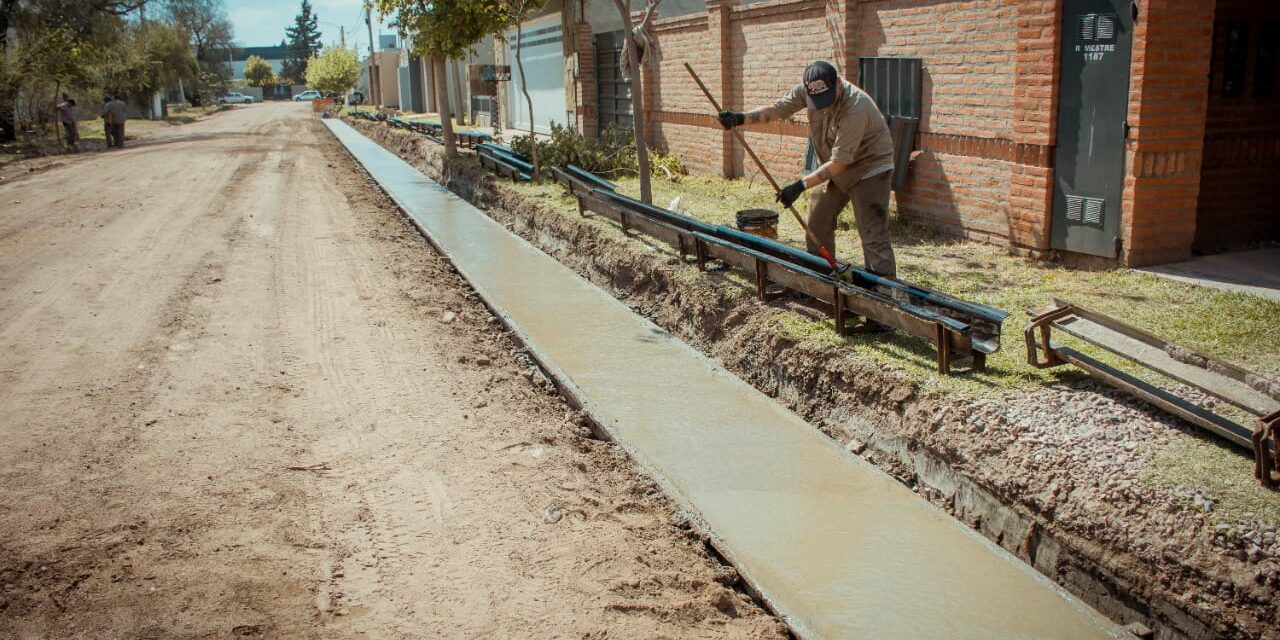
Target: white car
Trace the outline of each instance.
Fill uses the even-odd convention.
[[[231,93],[218,99],[221,104],[250,104],[256,102],[256,99],[252,96],[240,93]]]
[[[303,101],[310,101],[318,99],[322,97],[322,95],[319,91],[313,90],[307,90],[300,94],[293,96],[292,100],[296,102]]]

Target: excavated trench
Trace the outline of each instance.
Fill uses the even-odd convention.
[[[1113,620],[1132,627],[1142,637],[1186,639],[1275,637],[1265,602],[1250,610],[1247,598],[1192,596],[1218,579],[1169,557],[1163,567],[1154,568],[1149,559],[1097,540],[1087,531],[1065,530],[1054,517],[1007,490],[984,481],[972,462],[944,437],[932,435],[944,424],[966,416],[964,401],[936,393],[923,394],[907,376],[843,349],[795,340],[769,328],[780,308],[759,303],[742,287],[702,274],[670,253],[643,246],[644,238],[624,236],[616,227],[576,220],[531,201],[468,160],[452,163],[445,171],[439,146],[361,121],[352,125],[521,236],[657,324],[714,359],[759,390],[770,395],[858,455],[891,473],[905,484],[1028,563]]]

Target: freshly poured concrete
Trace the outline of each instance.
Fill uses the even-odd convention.
[[[604,427],[682,503],[703,517],[722,552],[803,638],[1077,639],[1131,636],[1014,557],[963,526],[863,460],[849,455],[803,420],[628,308],[340,121],[325,120],[330,129],[535,352],[538,357]]]

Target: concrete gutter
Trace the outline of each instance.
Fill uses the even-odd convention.
[[[718,550],[734,564],[756,594],[802,638],[936,638],[985,640],[995,638],[1123,638],[1132,636],[999,547],[953,519],[862,459],[852,456],[795,415],[514,234],[339,120],[324,123],[527,347],[560,386],[684,508],[695,514]]]

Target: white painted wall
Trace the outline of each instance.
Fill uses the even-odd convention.
[[[527,78],[522,79],[515,59],[516,33],[514,29],[507,33],[507,62],[511,65],[512,78],[507,93],[510,121],[515,128],[529,128],[528,108],[521,87],[527,82],[534,107],[534,130],[543,133],[549,133],[551,122],[565,123],[566,105],[564,78],[563,37],[561,26],[561,14],[557,12],[524,23],[522,58]]]

